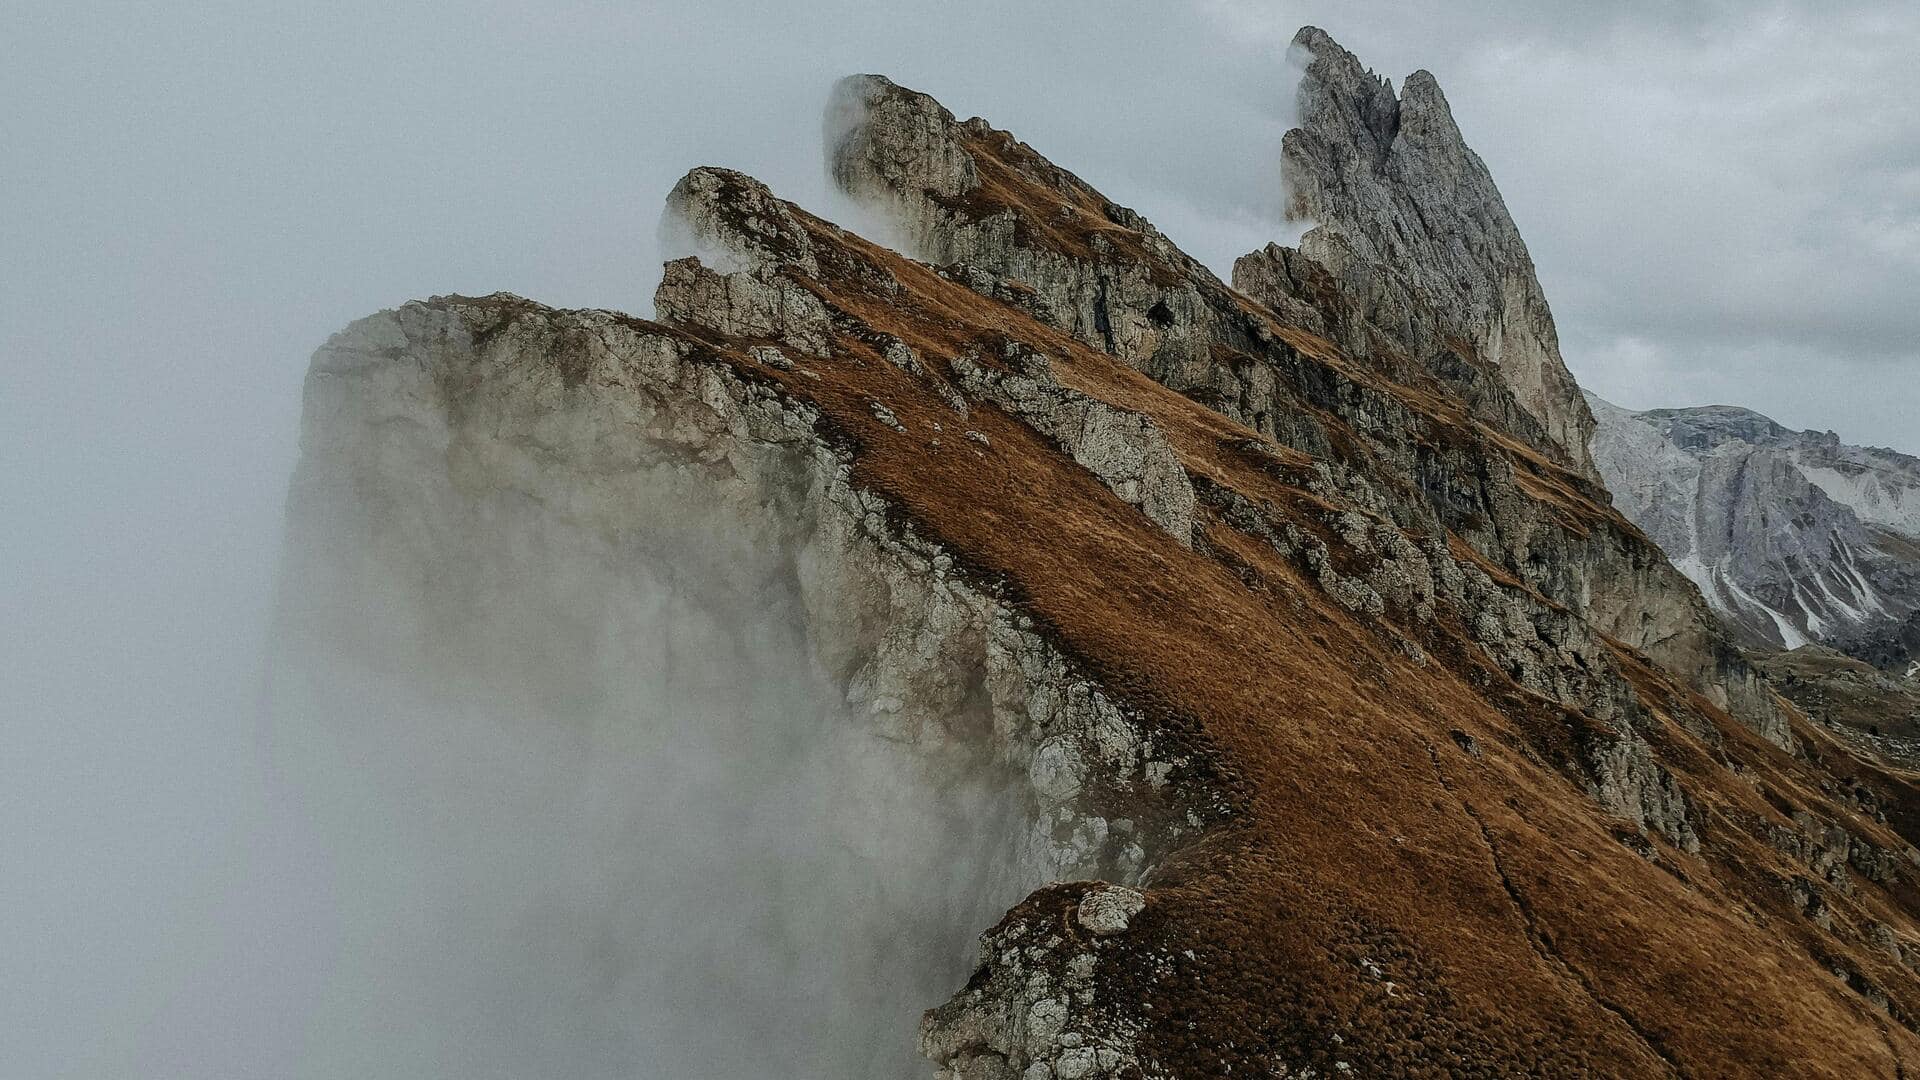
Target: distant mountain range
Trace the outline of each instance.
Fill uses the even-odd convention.
[[[1631,412],[1589,394],[1587,400],[1599,424],[1591,442],[1592,455],[1620,510],[1661,546],[1723,616],[1753,642],[1793,648],[1817,641],[1883,666],[1906,667],[1920,650],[1920,461],[1891,449],[1846,445],[1832,432],[1793,431],[1756,412],[1727,405]]]

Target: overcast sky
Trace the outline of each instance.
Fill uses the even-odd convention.
[[[733,165],[832,215],[819,158],[820,107],[835,76],[877,70],[1012,131],[1161,227],[1217,269],[1277,235],[1278,145],[1292,107],[1284,44],[1301,23],[1318,23],[1396,83],[1419,66],[1435,72],[1530,243],[1573,370],[1585,385],[1627,406],[1744,403],[1787,423],[1920,453],[1920,111],[1911,98],[1920,6],[1912,3],[1624,3],[1157,0],[1135,3],[930,2],[658,3],[591,0],[435,5],[410,0],[151,4],[12,0],[0,7],[0,438],[0,715],[8,748],[0,768],[1,961],[20,959],[26,936],[75,943],[60,963],[0,996],[0,1030],[22,1031],[16,1006],[109,1022],[149,1015],[190,984],[179,967],[247,953],[216,917],[258,873],[263,782],[245,754],[252,663],[270,590],[306,358],[328,333],[364,313],[434,293],[510,290],[553,304],[645,311],[658,270],[655,230],[664,193],[692,165]],[[85,1076],[118,1075],[104,1057]]]

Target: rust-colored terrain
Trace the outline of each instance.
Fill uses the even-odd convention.
[[[1258,1060],[1393,1076],[1899,1076],[1920,1051],[1913,1026],[1920,981],[1902,961],[1916,939],[1913,849],[1893,826],[1906,818],[1913,777],[1872,765],[1794,716],[1795,753],[1776,747],[1618,641],[1606,645],[1638,704],[1637,723],[1690,799],[1697,852],[1608,813],[1589,792],[1581,748],[1614,726],[1518,685],[1454,618],[1415,623],[1349,611],[1267,534],[1289,525],[1344,550],[1335,518],[1350,508],[1313,491],[1313,462],[1013,308],[792,208],[820,265],[817,276],[779,269],[831,313],[830,349],[789,371],[754,360],[745,341],[682,325],[714,359],[819,409],[822,429],[853,456],[857,484],[884,495],[913,528],[963,557],[966,571],[1014,601],[1128,706],[1208,756],[1231,808],[1225,822],[1158,868],[1138,933],[1108,947],[1131,952],[1137,982],[1106,991],[1142,1004],[1155,1060],[1175,1076],[1245,1075]],[[956,410],[952,359],[998,368],[1034,353],[1063,385],[1153,422],[1197,484],[1260,508],[1253,526],[1207,500],[1190,545],[1157,526],[1019,418],[975,397]],[[1419,414],[1431,435],[1514,461],[1520,489],[1570,531],[1605,526],[1634,536],[1591,483],[1472,419],[1429,386],[1406,386],[1360,368],[1327,343],[1239,300],[1303,364],[1324,365]],[[1820,874],[1777,842],[1800,814],[1845,830],[1848,845],[1899,853],[1880,874]],[[1072,886],[1039,893],[1018,917],[1052,920],[1071,935]],[[880,355],[888,341],[904,341],[925,364],[915,375]],[[989,199],[1011,199],[1018,185],[998,179]]]

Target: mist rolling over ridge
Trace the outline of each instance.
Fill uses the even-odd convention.
[[[895,1076],[912,1067],[917,1014],[971,967],[974,935],[1045,872],[1017,865],[1023,811],[1003,769],[960,746],[934,753],[850,705],[848,689],[810,642],[801,588],[807,524],[790,505],[710,497],[706,477],[726,471],[645,442],[641,418],[580,408],[537,418],[513,392],[435,382],[431,361],[372,362],[395,323],[388,315],[330,345],[309,381],[307,459],[294,483],[270,703],[273,751],[325,844],[339,923],[303,1066],[317,1075],[363,1075],[401,1067],[432,1075]],[[535,424],[532,445],[517,440],[521,419]],[[576,466],[569,447],[600,446]]]

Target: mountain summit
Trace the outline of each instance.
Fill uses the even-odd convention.
[[[1314,223],[1295,251],[1272,246],[1235,266],[1235,286],[1275,304],[1288,299],[1324,309],[1328,292],[1339,294],[1342,310],[1325,313],[1328,331],[1352,354],[1423,366],[1446,382],[1484,418],[1499,424],[1584,474],[1593,475],[1587,445],[1594,422],[1559,352],[1557,332],[1527,249],[1484,162],[1466,144],[1435,78],[1424,70],[1408,76],[1400,93],[1320,29],[1308,27],[1293,39],[1311,57],[1299,90],[1299,126],[1284,137],[1283,154],[1290,217]]]

